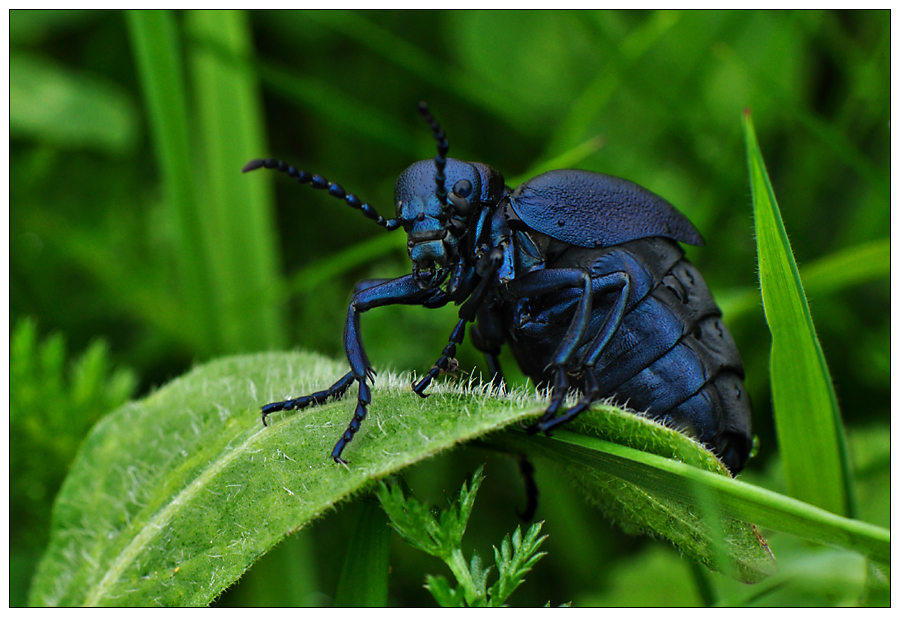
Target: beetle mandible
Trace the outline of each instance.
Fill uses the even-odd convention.
[[[456,348],[470,323],[474,346],[484,353],[493,381],[503,379],[497,354],[506,343],[525,375],[549,390],[549,407],[529,431],[546,433],[574,418],[597,400],[608,398],[693,436],[713,450],[735,475],[745,466],[752,446],[750,401],[743,384],[743,362],[704,280],[677,243],[704,244],[698,230],[666,200],[628,180],[587,171],[557,170],[541,174],[511,191],[498,171],[487,165],[448,158],[448,138],[423,102],[417,109],[430,127],[438,146],[435,158],[414,163],[399,176],[395,189],[396,216],[386,220],[370,205],[328,180],[272,159],[250,161],[242,171],[273,168],[342,200],[387,230],[405,229],[412,273],[393,280],[360,282],[350,303],[343,342],[351,370],[326,390],[262,406],[262,419],[275,412],[302,408],[341,398],[355,381],[358,385],[357,405],[352,419],[330,455],[336,462],[347,463],[341,455],[366,417],[375,374],[361,341],[360,314],[382,305],[403,304],[437,308],[452,302],[460,305],[459,320],[436,364],[412,388],[422,398],[431,381],[455,362]],[[577,403],[566,409],[566,395],[575,389],[581,393]]]

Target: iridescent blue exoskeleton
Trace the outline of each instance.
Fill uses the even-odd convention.
[[[392,280],[361,282],[350,303],[343,342],[351,370],[327,390],[263,406],[261,415],[305,407],[343,396],[354,381],[359,385],[355,415],[330,454],[337,463],[367,414],[374,374],[360,337],[359,314],[379,306],[405,304],[436,308],[452,302],[461,305],[459,319],[439,360],[412,389],[422,397],[433,378],[450,367],[469,323],[475,346],[484,353],[493,380],[502,379],[498,357],[502,345],[508,345],[525,375],[550,389],[550,406],[530,431],[547,433],[607,397],[693,436],[711,448],[734,474],[744,468],[752,447],[751,412],[740,355],[698,270],[686,260],[678,242],[702,246],[703,240],[692,224],[667,201],[631,181],[586,171],[555,170],[540,175],[510,191],[499,172],[486,165],[447,158],[448,141],[423,102],[418,109],[431,127],[439,148],[435,159],[416,162],[399,176],[395,190],[396,218],[384,219],[369,205],[334,183],[271,159],[250,161],[243,171],[266,168],[279,170],[345,201],[387,230],[405,229],[413,273]],[[581,394],[577,403],[566,408],[566,395],[576,388]]]

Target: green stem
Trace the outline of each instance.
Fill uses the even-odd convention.
[[[470,607],[484,604],[485,598],[481,598],[477,593],[475,583],[471,576],[468,565],[463,555],[461,548],[454,548],[450,554],[443,557],[443,559],[453,573],[457,581],[462,588],[467,603]]]

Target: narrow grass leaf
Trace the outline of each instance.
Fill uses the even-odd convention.
[[[401,233],[381,234],[354,244],[346,248],[326,256],[299,270],[292,275],[288,284],[288,288],[291,293],[302,293],[310,291],[334,278],[358,268],[391,253],[400,253],[407,255],[406,236]]]
[[[186,314],[191,316],[182,326],[184,339],[192,342],[203,356],[211,353],[215,344],[219,320],[212,303],[213,290],[207,275],[203,214],[198,206],[191,152],[182,54],[174,18],[170,12],[131,10],[126,13],[126,20],[150,123],[152,141],[163,184],[167,215],[174,234],[177,271],[181,277],[180,295],[190,309]]]
[[[890,530],[853,519],[842,517],[807,503],[675,460],[586,435],[559,430],[552,439],[529,439],[513,431],[492,437],[492,442],[520,452],[525,446],[536,455],[541,455],[560,464],[560,469],[576,470],[576,465],[608,474],[667,500],[688,504],[695,510],[696,496],[695,483],[703,483],[715,496],[722,515],[739,520],[750,521],[763,528],[780,531],[816,542],[849,549],[887,564],[890,558]],[[655,532],[665,534],[654,527]]]
[[[648,419],[620,409],[601,405],[570,424],[573,431],[556,431],[552,439],[538,438],[528,439],[510,432],[491,436],[491,443],[514,452],[525,452],[557,464],[561,477],[567,477],[607,516],[629,533],[644,533],[667,538],[686,554],[707,566],[746,582],[756,582],[775,571],[773,558],[753,525],[754,519],[733,510],[723,513],[713,532],[721,528],[721,533],[710,534],[710,522],[698,509],[697,490],[688,481],[667,485],[668,466],[655,468],[657,462],[670,463],[680,469],[702,470],[730,484],[734,482],[727,470],[711,452],[694,440]],[[634,473],[634,465],[647,467],[639,473]],[[710,495],[707,503],[716,501],[719,497]],[[620,460],[612,453],[622,453]]]
[[[749,171],[753,200],[763,304],[772,339],[770,373],[778,442],[789,492],[794,497],[841,515],[852,514],[852,489],[844,434],[833,386],[815,330],[799,275],[748,112],[744,116]]]
[[[819,297],[885,277],[890,274],[890,237],[848,247],[830,254],[799,268],[804,291],[809,297]],[[749,315],[760,306],[759,289],[741,288],[739,289],[725,290],[716,294],[720,307],[730,323]]]
[[[803,287],[811,294],[820,295],[890,276],[890,236],[881,239],[852,246],[823,257],[801,269]]]
[[[261,174],[241,175],[240,170],[248,159],[260,156],[267,151],[257,79],[248,65],[225,61],[212,46],[217,45],[235,56],[246,57],[251,49],[250,29],[246,14],[240,11],[191,11],[186,14],[185,27],[192,41],[189,48],[202,157],[195,157],[194,169],[203,185],[203,198],[198,205],[209,250],[207,265],[221,319],[219,349],[230,352],[251,351],[276,347],[286,337],[279,276],[271,179]]]

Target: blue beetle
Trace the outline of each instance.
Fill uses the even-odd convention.
[[[350,304],[343,340],[351,370],[327,390],[263,406],[261,415],[306,407],[342,397],[354,381],[359,385],[355,415],[330,454],[336,462],[345,463],[341,455],[367,415],[374,375],[360,336],[359,315],[380,305],[405,304],[436,308],[452,302],[460,304],[459,319],[438,361],[412,389],[422,397],[432,380],[455,363],[455,353],[469,323],[474,344],[485,356],[493,380],[503,379],[497,354],[506,343],[525,375],[550,390],[550,406],[529,431],[547,433],[581,413],[595,401],[608,398],[675,428],[688,432],[712,449],[733,473],[739,473],[749,457],[752,444],[750,401],[744,387],[741,357],[699,272],[685,257],[678,243],[704,244],[697,229],[666,200],[628,180],[586,171],[560,169],[542,174],[510,191],[499,172],[488,165],[447,158],[448,139],[423,102],[418,109],[430,126],[437,143],[437,157],[412,164],[397,179],[395,191],[396,218],[384,219],[372,206],[325,179],[271,159],[249,161],[244,172],[263,167],[280,171],[346,202],[387,230],[405,229],[413,273],[394,279],[359,283]],[[565,408],[566,395],[576,389],[582,394],[573,406]]]

